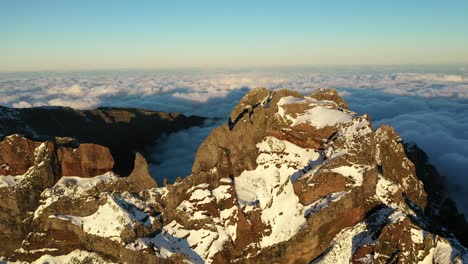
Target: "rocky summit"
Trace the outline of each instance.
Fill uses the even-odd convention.
[[[444,191],[444,180],[428,162],[427,156],[415,145],[403,142],[391,126],[384,125],[373,130],[370,116],[354,113],[334,89],[319,90],[308,96],[286,90],[272,91],[262,88],[256,88],[247,93],[232,111],[225,124],[213,130],[199,148],[190,175],[171,184],[158,186],[149,173],[144,157],[136,153],[132,171],[126,174],[115,171],[112,144],[85,143],[69,146],[53,141],[34,141],[18,135],[7,135],[0,144],[0,252],[4,261],[12,262],[161,263],[468,263],[467,236],[468,224]]]

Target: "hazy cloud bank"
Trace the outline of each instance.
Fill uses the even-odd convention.
[[[69,106],[80,108],[93,108],[103,105],[129,106],[133,105],[153,109],[174,109],[180,111],[194,111],[194,105],[200,105],[214,98],[224,98],[232,92],[247,87],[263,86],[275,89],[286,88],[308,93],[319,87],[326,87],[364,89],[378,89],[387,94],[402,95],[411,95],[429,98],[445,98],[468,99],[468,79],[467,74],[413,73],[385,73],[314,72],[302,70],[296,71],[254,71],[232,72],[203,72],[199,71],[183,72],[116,72],[62,73],[11,75],[0,75],[0,105],[20,107],[52,105]],[[188,104],[177,104],[184,101]]]

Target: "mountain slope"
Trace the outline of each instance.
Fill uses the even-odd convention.
[[[75,254],[89,255],[99,261],[138,263],[231,263],[389,263],[448,263],[468,261],[468,251],[447,228],[461,237],[460,232],[446,225],[439,176],[424,160],[417,148],[404,144],[393,128],[384,125],[373,131],[369,115],[360,116],[351,111],[334,90],[320,90],[308,96],[285,90],[273,92],[258,87],[245,95],[233,110],[227,123],[213,130],[198,150],[190,176],[162,187],[157,187],[147,171],[146,163],[141,156],[136,156],[134,172],[127,177],[122,177],[108,170],[90,175],[63,175],[64,160],[55,147],[48,147],[51,143],[12,143],[20,153],[33,144],[32,166],[22,175],[0,176],[0,198],[9,201],[9,207],[0,204],[1,216],[8,211],[8,217],[0,217],[0,223],[7,227],[2,237],[15,237],[18,243],[2,249],[1,253],[10,260],[33,261],[46,254],[56,256]],[[26,207],[22,207],[24,188],[32,185],[36,198]],[[12,217],[21,225],[20,230],[13,231]],[[83,152],[77,162],[84,159],[88,152]],[[90,170],[73,170],[79,174]],[[8,171],[18,170],[13,165]]]

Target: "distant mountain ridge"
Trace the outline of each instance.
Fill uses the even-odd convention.
[[[63,144],[57,141],[35,142],[17,135],[6,136],[0,144],[0,195],[0,240],[11,242],[0,247],[0,254],[8,261],[66,262],[173,263],[468,263],[467,223],[444,193],[444,180],[430,164],[424,152],[415,145],[405,144],[392,127],[383,125],[373,131],[369,115],[359,115],[348,109],[347,103],[332,89],[318,90],[309,96],[286,90],[273,91],[263,88],[256,88],[247,93],[232,111],[225,124],[213,130],[199,148],[190,175],[171,184],[157,186],[148,171],[146,162],[140,154],[134,155],[134,169],[128,174],[115,174],[111,149],[94,144]],[[110,110],[98,110],[102,120],[128,120],[127,114],[108,116]],[[98,155],[103,160],[96,162]]]
[[[136,151],[143,152],[144,148],[154,142],[164,134],[168,134],[195,126],[202,126],[206,118],[198,116],[188,116],[178,113],[170,113],[131,108],[102,107],[92,110],[79,110],[66,107],[41,107],[12,109],[0,106],[0,140],[3,135],[20,134],[30,139],[39,141],[50,140],[68,146],[76,146],[80,143],[93,143],[110,148],[116,163],[116,171],[123,174],[127,174],[132,170],[134,155]]]

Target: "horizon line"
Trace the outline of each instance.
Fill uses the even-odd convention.
[[[96,72],[103,71],[101,72],[120,71],[200,71],[211,70],[209,71],[218,70],[254,70],[277,69],[296,69],[319,68],[329,68],[340,67],[347,68],[354,67],[358,68],[373,67],[437,67],[450,66],[461,67],[468,66],[468,62],[464,63],[406,63],[384,64],[319,64],[297,65],[275,65],[267,66],[263,65],[253,66],[203,66],[181,67],[127,67],[105,68],[107,67],[99,68],[81,68],[59,69],[50,68],[52,69],[8,70],[0,70],[0,74],[41,73],[59,73],[82,72]]]

